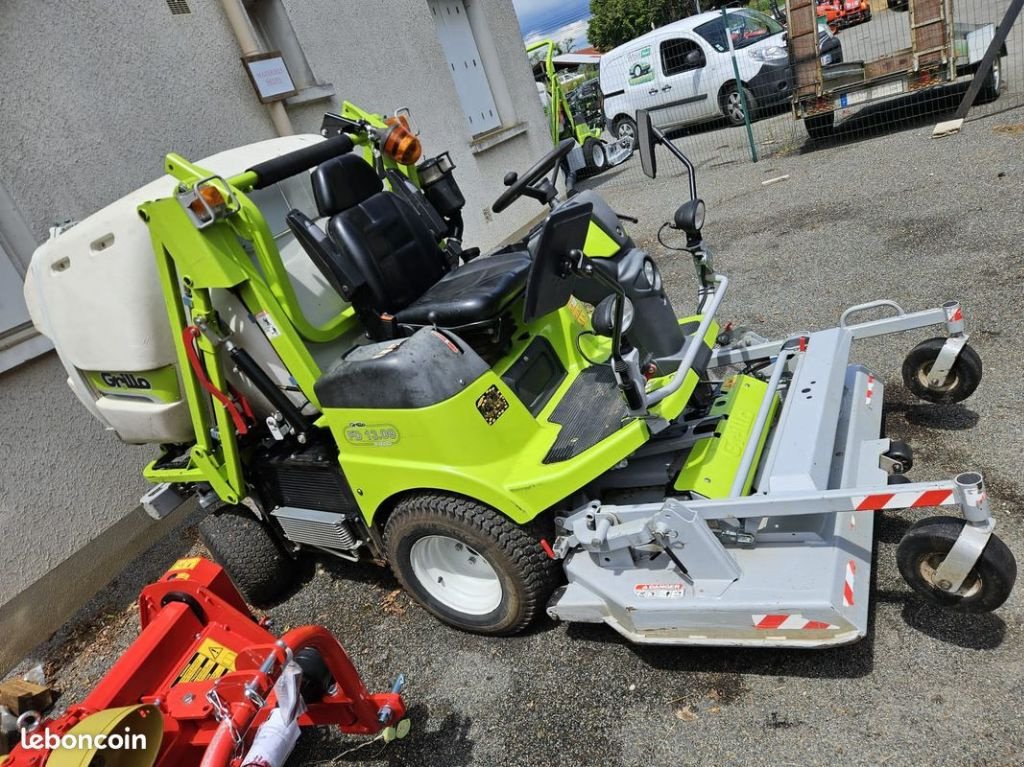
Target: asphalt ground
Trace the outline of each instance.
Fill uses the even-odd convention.
[[[470,765],[686,765],[715,766],[908,765],[1008,767],[1024,764],[1024,602],[1018,592],[994,615],[961,615],[928,606],[913,594],[895,569],[895,545],[912,520],[933,512],[885,512],[880,519],[869,637],[856,644],[824,651],[662,648],[633,646],[604,626],[554,624],[545,618],[521,637],[494,639],[465,634],[440,624],[408,599],[386,571],[322,558],[301,588],[270,613],[279,630],[310,622],[323,623],[341,638],[371,688],[384,689],[399,671],[406,673],[414,730],[407,740],[387,746],[377,743],[339,757],[360,741],[323,731],[306,732],[291,765],[320,763],[462,767]],[[968,468],[985,472],[1000,534],[1019,557],[1024,553],[1024,390],[1021,345],[1024,275],[1021,243],[1024,196],[1024,109],[969,122],[960,136],[931,140],[931,122],[867,140],[839,142],[772,161],[699,170],[698,187],[709,208],[705,237],[715,250],[716,266],[732,280],[721,316],[768,335],[833,326],[845,306],[886,296],[912,311],[955,297],[963,301],[972,343],[985,361],[985,378],[974,397],[960,405],[938,407],[915,401],[898,380],[904,354],[929,331],[857,343],[854,358],[872,367],[886,384],[889,435],[910,441],[916,452],[915,479],[943,479]],[[81,698],[135,635],[132,603],[140,588],[180,555],[202,551],[189,524],[135,561],[21,668],[42,660],[63,695],[60,706]],[[642,218],[630,231],[657,257],[677,312],[690,312],[694,297],[692,265],[654,243],[655,230],[687,196],[684,180],[661,153],[662,176],[652,182],[624,167],[592,180],[617,211]]]

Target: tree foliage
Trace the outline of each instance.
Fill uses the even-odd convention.
[[[603,51],[609,50],[653,29],[694,14],[697,10],[696,0],[590,0],[591,15],[587,37],[590,44]],[[712,3],[701,3],[701,8],[710,8]]]

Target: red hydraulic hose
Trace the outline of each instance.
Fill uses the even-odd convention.
[[[220,402],[228,412],[232,419],[239,434],[243,435],[247,434],[249,427],[243,415],[236,404],[223,392],[213,385],[206,373],[195,346],[195,340],[201,336],[201,330],[192,324],[182,329],[182,337],[185,350],[193,371],[204,390]]]

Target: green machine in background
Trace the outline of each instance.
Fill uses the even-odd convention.
[[[566,158],[567,174],[570,181],[600,172],[623,163],[632,156],[634,145],[632,137],[626,137],[611,143],[606,142],[603,137],[603,125],[588,124],[583,113],[574,113],[559,76],[555,60],[556,45],[550,40],[539,40],[526,47],[527,54],[543,51],[541,57],[535,61],[534,69],[539,89],[543,87],[542,96],[549,122],[549,128],[554,145],[565,139],[572,139],[576,145]]]

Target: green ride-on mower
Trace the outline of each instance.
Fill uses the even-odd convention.
[[[574,143],[571,150],[561,161],[568,189],[573,189],[576,180],[591,176],[623,163],[632,156],[634,148],[633,137],[624,137],[608,144],[603,137],[603,126],[588,124],[584,115],[574,113],[558,75],[554,59],[556,48],[552,40],[539,40],[527,46],[527,54],[544,51],[534,66],[538,84],[544,88],[545,104],[552,140],[556,148],[562,140],[571,139]]]
[[[210,550],[252,603],[271,603],[293,586],[304,552],[387,563],[417,602],[453,627],[488,634],[518,633],[544,611],[556,620],[606,623],[636,643],[817,647],[852,642],[867,632],[874,512],[890,508],[954,506],[962,515],[925,518],[909,530],[897,550],[899,568],[910,585],[932,602],[967,611],[991,611],[1004,602],[1015,580],[1015,559],[995,534],[981,474],[970,472],[937,482],[903,482],[913,459],[907,446],[883,436],[882,378],[849,359],[852,341],[937,324],[946,334],[913,348],[903,364],[903,378],[913,393],[935,402],[961,401],[976,389],[982,365],[967,341],[959,303],[907,314],[890,300],[850,308],[833,328],[770,340],[720,328],[717,317],[728,286],[702,239],[704,212],[689,161],[639,113],[638,134],[643,168],[654,177],[658,144],[690,169],[689,195],[670,223],[695,265],[698,285],[696,313],[677,318],[656,263],[629,238],[618,215],[592,190],[561,201],[553,181],[575,141],[563,140],[522,175],[509,173],[495,213],[525,196],[551,208],[547,216],[523,241],[467,263],[448,242],[463,201],[448,161],[415,159],[407,134],[380,118],[355,119],[336,135],[283,137],[223,153],[196,164],[168,154],[165,177],[85,220],[37,250],[26,289],[35,323],[55,342],[78,398],[126,441],[162,446],[144,475],[156,485],[143,501],[154,516],[166,513],[194,493],[210,512],[200,526]],[[890,316],[857,322],[854,315],[883,306]]]

